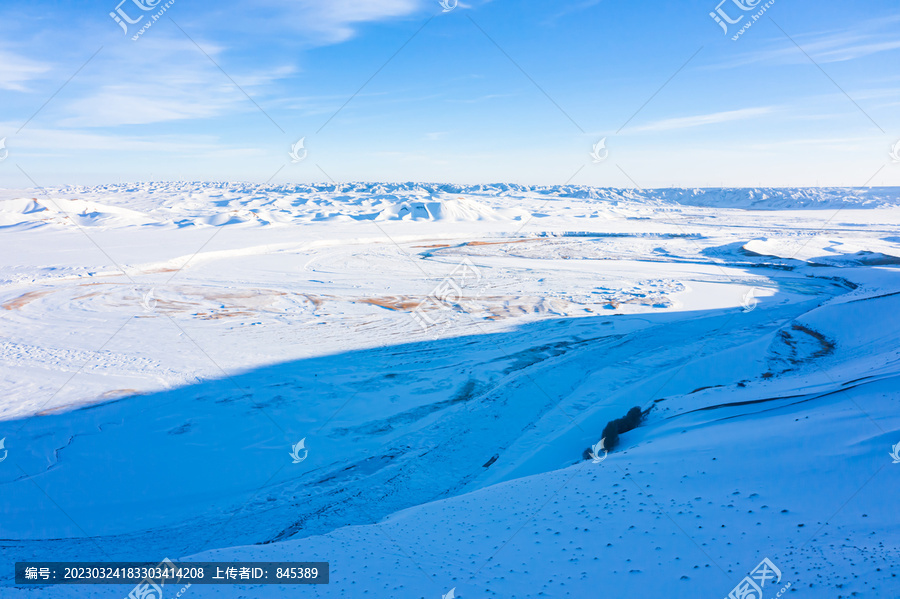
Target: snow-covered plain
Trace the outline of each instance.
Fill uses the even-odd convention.
[[[454,587],[456,597],[724,597],[766,556],[782,570],[782,580],[766,599],[786,585],[794,597],[900,597],[900,520],[896,504],[900,468],[888,454],[900,440],[900,189],[615,190],[580,187],[384,185],[258,186],[234,183],[156,183],[0,192],[0,433],[9,456],[0,464],[0,551],[5,570],[0,597],[124,597],[128,586],[14,587],[12,562],[46,560],[329,561],[332,583],[318,586],[192,586],[182,597],[440,597]],[[581,457],[607,424],[635,405],[650,412],[600,464]],[[289,452],[303,438],[309,457],[294,464]]]

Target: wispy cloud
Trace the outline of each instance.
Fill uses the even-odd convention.
[[[631,129],[633,131],[660,131],[690,128],[707,125],[749,119],[769,114],[774,111],[774,107],[758,107],[719,112],[707,114],[664,119]]]
[[[75,130],[28,128],[21,135],[8,139],[7,145],[17,150],[24,150],[33,156],[65,155],[72,156],[80,155],[87,151],[105,151],[141,153],[154,156],[164,154],[198,157],[217,154],[222,152],[263,153],[257,149],[224,146],[216,136],[195,134],[138,136],[115,134],[104,134]],[[18,126],[13,122],[0,122],[0,129]]]
[[[867,21],[860,24],[852,30],[832,31],[809,33],[796,33],[790,32],[792,37],[812,59],[821,64],[849,61],[871,55],[891,51],[900,48],[900,43],[894,31],[900,19],[900,14],[875,21]],[[769,44],[769,48],[740,55],[724,64],[712,67],[732,67],[764,62],[798,63],[810,60],[792,43],[779,33],[778,37]],[[890,26],[891,31],[883,31],[886,26]]]
[[[482,96],[474,98],[468,99],[447,99],[447,102],[454,103],[471,104],[475,104],[485,102],[494,99],[501,98],[514,97],[516,94],[487,94]]]
[[[318,0],[295,0],[291,3],[280,0],[237,0],[224,9],[220,6],[219,14],[227,18],[242,14],[241,27],[246,29],[247,23],[254,24],[254,20],[261,19],[262,27],[301,32],[312,45],[317,45],[342,42],[353,37],[361,24],[386,20],[410,15],[424,8],[427,4],[426,0],[329,0],[325,2]]]
[[[0,50],[0,89],[15,91],[24,91],[28,89],[24,84],[32,80],[37,79],[43,74],[51,70],[50,65],[23,57],[16,54]]]
[[[167,65],[164,69],[146,64],[146,53],[100,57],[100,61],[92,73],[83,79],[83,92],[57,110],[57,124],[64,127],[112,127],[122,125],[139,125],[191,119],[203,119],[255,109],[241,90],[255,96],[274,82],[295,73],[295,69],[288,65],[257,69],[247,74],[231,67],[229,74],[240,89],[189,42],[180,40],[172,45],[160,40],[148,44],[157,63]],[[221,46],[200,42],[205,51],[219,61],[224,62],[219,56],[226,50]]]
[[[570,14],[582,11],[592,7],[601,3],[604,0],[581,0],[581,1],[568,4],[562,7],[560,11],[551,16],[547,21],[549,23],[554,23],[561,18]]]
[[[872,136],[865,137],[856,136],[851,137],[811,138],[782,139],[777,141],[748,143],[745,149],[767,151],[776,149],[801,146],[822,149],[829,149],[837,151],[852,151],[870,149],[877,144],[877,139]]]

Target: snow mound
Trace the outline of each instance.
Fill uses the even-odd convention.
[[[857,266],[862,265],[879,266],[900,264],[900,249],[888,239],[879,239],[869,238],[864,240],[850,241],[818,235],[818,236],[775,239],[765,238],[751,240],[741,247],[748,254],[786,259],[795,259],[817,265],[838,266]]]
[[[707,189],[665,189],[649,190],[650,195],[655,195],[664,201],[692,206],[754,210],[820,209],[861,208],[867,209],[876,208],[900,206],[900,189],[892,187],[862,189],[850,188],[729,188]]]
[[[505,209],[495,209],[480,203],[474,200],[461,197],[457,199],[448,199],[428,202],[420,201],[405,201],[394,204],[382,210],[375,220],[415,220],[444,221],[519,220],[530,215],[527,211],[515,208]]]
[[[87,200],[54,198],[50,199],[16,198],[17,199],[0,200],[0,226],[11,226],[25,224],[69,224],[73,223],[83,226],[97,225],[117,227],[153,223],[158,222],[143,213],[125,208],[107,205]]]

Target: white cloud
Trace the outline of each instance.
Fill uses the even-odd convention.
[[[29,59],[10,52],[0,51],[0,89],[15,91],[28,91],[24,84],[32,80],[37,79],[43,74],[51,70],[50,65]]]
[[[470,99],[448,99],[447,102],[454,103],[473,104],[480,103],[494,99],[500,98],[515,97],[515,94],[488,94],[482,96]]]
[[[632,129],[632,131],[659,131],[690,128],[700,126],[740,120],[744,120],[772,113],[774,109],[770,107],[757,107],[699,115],[666,119],[657,121]]]
[[[268,85],[293,73],[295,69],[289,66],[275,67],[250,73],[232,72],[228,73],[240,89],[189,41],[190,46],[180,45],[156,48],[154,62],[147,63],[147,54],[142,52],[133,56],[108,56],[94,72],[98,73],[84,80],[90,90],[64,105],[62,118],[57,123],[64,127],[110,127],[122,125],[148,124],[179,120],[208,118],[236,112],[258,110],[243,93],[255,96]],[[213,57],[222,52],[223,48],[201,43],[204,50]]]
[[[284,106],[286,99],[274,93],[276,82],[297,72],[296,57],[287,53],[275,59],[281,64],[261,69],[246,66],[247,52],[239,46],[247,40],[232,37],[228,30],[238,25],[253,31],[266,31],[271,38],[290,36],[295,48],[312,47],[341,42],[353,36],[359,24],[406,16],[424,7],[426,0],[296,0],[289,2],[273,0],[231,0],[217,4],[200,29],[192,28],[187,21],[180,23],[196,42],[188,39],[176,29],[154,29],[137,43],[119,45],[98,55],[79,77],[68,86],[66,97],[56,100],[42,116],[60,126],[76,128],[150,124],[195,119],[203,119],[258,110],[244,93],[248,94],[268,112]],[[22,83],[52,67],[0,51],[0,89],[24,89]],[[333,110],[330,104],[317,110],[315,104],[303,107],[308,111],[326,113]],[[227,76],[209,59],[215,60]],[[272,94],[271,101],[266,101],[267,94]],[[229,40],[226,48],[221,40]]]
[[[347,40],[355,35],[355,26],[368,22],[376,22],[409,15],[427,6],[424,0],[296,0],[290,3],[279,0],[252,0],[247,2],[238,2],[233,10],[251,19],[256,15],[265,15],[266,26],[300,31],[312,37],[312,44],[335,43]]]
[[[748,143],[745,149],[763,151],[802,146],[821,149],[830,149],[838,151],[863,151],[877,146],[877,138],[856,136],[856,137],[810,138],[782,139],[775,141]]]
[[[317,0],[307,0],[300,2],[312,15],[320,27],[336,35],[336,42],[353,36],[352,25],[365,22],[377,21],[407,15],[418,9],[422,5],[418,0],[331,0],[327,2],[321,2]]]
[[[28,150],[33,155],[44,153],[55,155],[66,154],[75,156],[87,151],[137,152],[147,154],[175,154],[195,156],[227,151],[239,151],[243,149],[223,147],[216,137],[207,135],[157,136],[152,137],[94,133],[75,130],[26,128],[21,134],[8,138],[7,144],[13,152],[18,149]],[[0,128],[12,128],[19,125],[12,122],[0,123]]]
[[[66,127],[96,127],[154,123],[177,120],[211,117],[224,112],[226,108],[234,103],[229,96],[227,101],[213,94],[205,94],[201,88],[190,89],[162,89],[158,86],[143,85],[139,87],[129,86],[125,88],[117,86],[110,86],[98,92],[70,103],[67,108],[74,116],[60,120],[60,125]]]
[[[824,48],[815,54],[816,59],[821,62],[838,62],[850,60],[861,57],[900,48],[900,40],[893,40],[880,42],[851,44],[843,47],[833,48]]]
[[[770,45],[769,49],[759,50],[738,56],[735,60],[710,68],[733,67],[762,62],[798,63],[809,62],[810,57],[817,63],[823,64],[847,61],[900,48],[900,42],[893,31],[885,32],[877,30],[890,25],[894,27],[900,19],[900,15],[873,21],[864,21],[851,30],[808,33],[790,33],[794,41],[803,49],[802,53],[795,44],[780,34]]]
[[[600,4],[603,0],[581,0],[580,2],[574,3],[570,3],[567,5],[563,6],[561,10],[549,18],[547,22],[549,23],[553,23],[561,18],[573,13],[580,12],[588,9]]]

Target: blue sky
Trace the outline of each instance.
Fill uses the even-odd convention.
[[[119,0],[54,2],[6,2],[0,10],[0,131],[10,155],[0,163],[0,187],[32,186],[22,170],[39,185],[115,183],[119,181],[188,179],[241,180],[258,182],[357,181],[503,182],[613,186],[900,185],[900,167],[888,154],[900,137],[900,9],[895,0],[871,0],[863,5],[827,0],[812,2],[777,0],[735,41],[730,38],[766,4],[758,0],[728,0],[720,7],[730,18],[745,17],[726,34],[709,15],[717,0],[637,3],[620,0],[467,0],[445,14],[437,0],[224,0],[213,4],[176,0],[137,41],[130,39],[165,2],[146,12],[128,0],[120,8],[132,18],[145,17],[125,34],[110,16]],[[292,164],[287,151],[304,136],[308,158]],[[588,152],[604,136],[609,158],[594,164]]]

